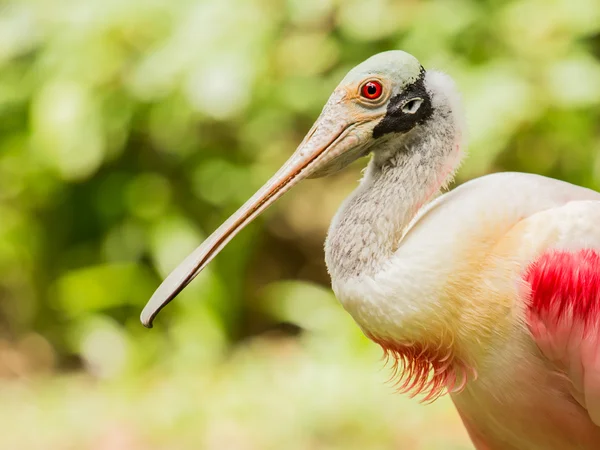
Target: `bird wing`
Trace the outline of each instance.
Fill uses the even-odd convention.
[[[543,354],[555,367],[570,379],[572,396],[586,409],[593,422],[600,427],[600,202],[594,201],[571,202],[563,207],[541,213],[537,220],[543,237],[531,237],[535,240],[548,238],[548,245],[541,248],[537,256],[526,269],[524,277],[529,287],[528,299],[526,309],[527,323],[537,345]]]

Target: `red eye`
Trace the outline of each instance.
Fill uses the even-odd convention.
[[[366,98],[372,100],[378,99],[382,93],[382,86],[380,82],[375,80],[371,80],[362,85],[361,91],[361,95]]]

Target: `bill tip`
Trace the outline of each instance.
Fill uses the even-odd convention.
[[[153,328],[152,318],[144,317],[146,316],[142,313],[140,320],[143,326],[149,329]]]

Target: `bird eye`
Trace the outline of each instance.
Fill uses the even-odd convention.
[[[421,98],[414,98],[405,103],[402,107],[402,112],[409,114],[413,114],[416,113],[423,101]]]
[[[361,88],[361,95],[366,98],[370,100],[375,100],[381,97],[383,89],[381,83],[375,80],[370,80],[363,84]]]

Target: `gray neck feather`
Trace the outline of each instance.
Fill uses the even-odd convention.
[[[435,105],[434,113],[427,122],[402,135],[393,135],[377,144],[371,161],[359,186],[342,205],[331,224],[325,246],[326,262],[330,274],[334,282],[360,276],[371,276],[378,272],[398,248],[404,230],[419,209],[430,200],[451,177],[455,169],[461,131],[448,102]]]

